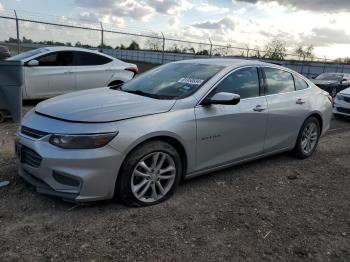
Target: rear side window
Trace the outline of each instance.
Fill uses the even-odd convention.
[[[37,59],[39,62],[39,66],[73,66],[74,64],[74,56],[73,52],[55,52],[43,56]]]
[[[257,68],[252,67],[250,68],[246,68],[240,69],[234,72],[227,76],[224,80],[219,83],[215,89],[215,93],[223,92],[227,92],[241,95],[241,99],[255,97],[259,97],[259,78]]]
[[[267,89],[267,94],[270,95],[284,93],[288,92],[295,91],[295,90],[294,80],[292,74],[285,71],[273,68],[264,68],[268,88]]]
[[[303,90],[308,88],[309,86],[306,81],[295,75],[294,76],[296,90]]]
[[[84,52],[77,52],[77,58],[78,56],[77,62],[78,60],[77,65],[80,66],[86,66],[101,65],[106,64],[112,61],[113,60],[104,56],[92,53]]]

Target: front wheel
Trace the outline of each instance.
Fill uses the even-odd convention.
[[[299,133],[296,144],[294,150],[295,155],[300,158],[304,159],[309,157],[313,154],[317,147],[320,136],[320,124],[318,120],[314,117],[309,117],[304,123]]]
[[[133,150],[126,159],[121,169],[116,189],[117,189],[116,195],[123,203],[129,206],[147,206],[157,204],[164,201],[170,197],[175,190],[180,180],[182,169],[181,159],[176,149],[169,144],[162,141],[153,141],[142,145]]]

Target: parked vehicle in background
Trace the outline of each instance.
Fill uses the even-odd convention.
[[[333,112],[337,117],[338,115],[349,116],[350,118],[350,88],[346,88],[348,89],[343,90],[336,95],[333,106]]]
[[[318,76],[314,79],[310,80],[320,88],[330,93],[333,98],[335,97],[337,93],[344,89],[345,89],[350,86],[350,74],[342,73],[323,73]]]
[[[6,46],[0,46],[0,60],[3,60],[8,58],[11,57],[11,54],[9,50]]]
[[[99,52],[80,48],[68,47],[47,47],[29,51],[7,59],[8,60],[23,61],[24,65],[24,80],[23,99],[37,99],[53,97],[58,95],[80,90],[116,85],[130,80],[138,73],[138,69],[136,65],[124,62],[115,58]]]
[[[251,160],[286,151],[293,150],[298,158],[310,157],[316,149],[320,137],[329,129],[332,112],[332,100],[329,95],[299,74],[283,67],[251,60],[221,59],[195,59],[166,64],[143,74],[119,87],[88,90],[61,96],[42,102],[26,115],[17,134],[16,145],[20,176],[35,186],[39,192],[50,194],[78,202],[108,199],[116,195],[127,205],[145,206],[155,204],[165,200],[173,193],[180,180],[192,177]]]

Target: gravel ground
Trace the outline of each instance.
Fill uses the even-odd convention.
[[[16,167],[13,155],[13,139],[17,124],[8,122],[0,125],[0,180],[10,180],[10,186],[0,188],[0,261],[104,261],[108,260],[123,261],[350,261],[350,119],[332,120],[332,129],[320,142],[319,148],[313,156],[306,160],[296,160],[288,154],[279,155],[200,177],[183,183],[172,198],[160,205],[144,208],[128,208],[112,201],[101,202],[82,206],[67,203],[55,198],[38,194],[16,175]]]

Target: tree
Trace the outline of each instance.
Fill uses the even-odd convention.
[[[200,55],[209,55],[209,51],[205,49],[200,51],[199,51],[195,54]]]
[[[286,47],[286,43],[284,41],[277,39],[275,39],[273,40],[267,44],[266,44],[264,52],[265,52],[263,58],[266,58],[276,60],[284,60],[284,59],[287,55],[286,51],[287,51]]]
[[[299,46],[295,49],[295,53],[299,56],[300,60],[302,58],[304,60],[308,58],[308,59],[313,60],[315,56],[314,55],[313,53],[314,49],[313,45],[310,45],[305,47],[303,46]]]
[[[140,47],[138,43],[134,41],[132,41],[130,45],[125,49],[130,50],[140,50]]]
[[[157,34],[153,34],[151,35],[157,38],[148,38],[145,43],[145,45],[146,49],[154,51],[161,51],[163,46],[163,40],[160,38],[158,38]]]

